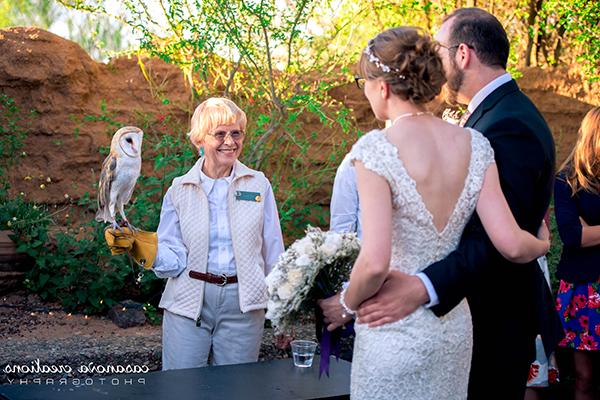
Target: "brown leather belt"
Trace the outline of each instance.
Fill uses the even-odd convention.
[[[220,286],[224,286],[227,284],[237,283],[238,281],[237,275],[232,276],[228,276],[224,274],[217,275],[209,273],[203,273],[195,271],[189,271],[189,277],[195,279],[196,279],[210,283]]]

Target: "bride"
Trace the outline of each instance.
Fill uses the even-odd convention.
[[[502,193],[492,147],[479,132],[448,124],[425,110],[425,105],[439,94],[445,81],[442,62],[437,53],[437,44],[415,27],[399,27],[382,32],[369,42],[362,55],[359,65],[364,81],[364,92],[376,117],[381,120],[393,120],[389,129],[370,131],[354,145],[350,155],[357,170],[358,190],[362,213],[363,238],[361,251],[354,266],[348,286],[341,294],[340,301],[346,312],[353,313],[362,302],[377,293],[391,267],[413,275],[457,248],[463,229],[473,212],[477,212],[490,239],[503,256],[514,262],[529,262],[549,250],[549,232],[542,222],[539,239],[519,228]],[[357,322],[350,395],[355,399],[466,399],[472,347],[472,326],[468,304],[464,301],[441,319],[423,306],[405,319],[375,328]]]

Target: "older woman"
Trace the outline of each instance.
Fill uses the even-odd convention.
[[[164,309],[163,328],[163,370],[206,366],[209,361],[215,365],[251,362],[257,361],[263,329],[267,299],[265,277],[283,250],[283,242],[275,200],[271,185],[263,173],[251,169],[238,161],[243,145],[247,120],[244,112],[230,100],[223,98],[210,98],[198,106],[191,120],[190,140],[202,155],[188,173],[175,179],[164,197],[158,230],[158,252],[153,268],[157,277],[169,278],[159,306]]]

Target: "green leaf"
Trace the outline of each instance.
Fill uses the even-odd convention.
[[[50,277],[50,275],[46,274],[40,274],[39,279],[39,286],[43,288],[48,281]]]

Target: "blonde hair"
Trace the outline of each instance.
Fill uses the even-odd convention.
[[[191,120],[191,129],[188,135],[190,139],[193,143],[200,143],[210,131],[221,125],[227,125],[238,124],[242,130],[245,130],[247,122],[246,114],[232,101],[226,98],[209,98],[200,104],[195,110]]]
[[[565,176],[568,183],[572,190],[573,195],[580,190],[585,190],[592,193],[600,193],[600,107],[595,107],[586,114],[579,129],[578,138],[574,148],[561,167],[565,172]]]

